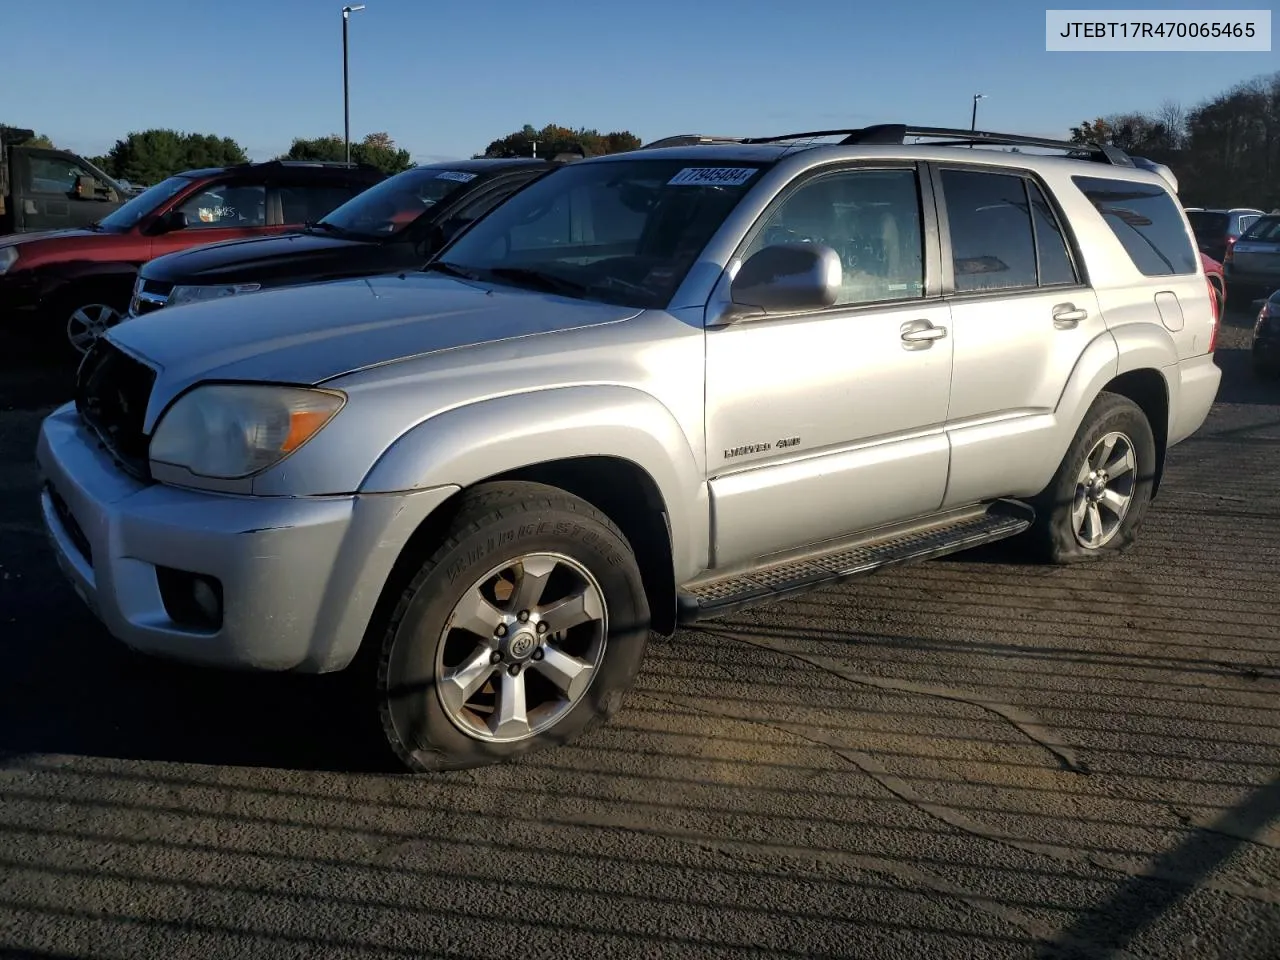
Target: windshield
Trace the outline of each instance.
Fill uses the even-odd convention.
[[[1251,241],[1280,241],[1280,217],[1265,217],[1260,219],[1250,227],[1240,239]]]
[[[114,231],[123,231],[131,229],[142,219],[180,191],[191,184],[191,180],[183,176],[173,176],[147,189],[104,218],[100,223],[103,228]]]
[[[1194,234],[1198,241],[1206,241],[1220,238],[1227,230],[1229,217],[1225,214],[1205,211],[1187,213]]]
[[[413,169],[390,178],[364,191],[326,215],[319,222],[347,233],[370,236],[385,237],[399,232],[420,218],[423,214],[460,190],[480,175],[473,172],[428,167]]]
[[[577,163],[558,169],[515,194],[461,235],[428,268],[588,299],[644,308],[664,308],[714,233],[755,182],[761,163],[708,164],[679,160],[644,159]]]

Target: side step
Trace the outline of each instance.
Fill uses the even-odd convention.
[[[678,595],[678,617],[681,624],[722,616],[758,603],[778,600],[903,564],[936,558],[1017,535],[1028,529],[1036,517],[1031,507],[1016,501],[1003,500],[938,515],[931,518],[824,545],[821,549],[685,584]]]

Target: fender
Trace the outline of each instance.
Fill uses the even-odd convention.
[[[42,268],[36,268],[41,271],[40,284],[40,301],[47,301],[59,295],[73,285],[84,282],[101,283],[118,287],[127,296],[131,292],[139,268],[138,264],[121,261],[76,260],[76,261],[54,263]]]
[[[703,478],[689,440],[668,409],[647,393],[617,384],[551,388],[490,399],[444,411],[412,427],[383,452],[361,483],[359,493],[393,493],[449,485],[466,487],[509,470],[578,457],[609,456],[634,464],[653,480],[667,511],[672,538],[673,564],[678,577],[704,568],[710,527]]]
[[[1175,412],[1179,409],[1179,398],[1181,379],[1176,372],[1179,359],[1178,348],[1170,333],[1162,326],[1151,323],[1131,323],[1115,327],[1112,332],[1119,350],[1118,375],[1141,369],[1152,369],[1160,374],[1165,384],[1168,414],[1166,429],[1170,435],[1174,431]]]

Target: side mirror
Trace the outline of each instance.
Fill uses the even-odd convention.
[[[731,306],[728,313],[733,317],[822,309],[836,304],[842,285],[842,265],[838,254],[829,246],[813,243],[787,243],[768,246],[758,251],[742,264],[732,282],[730,289]]]
[[[76,199],[81,200],[93,200],[98,199],[98,195],[100,188],[98,181],[91,176],[85,175],[78,175],[76,178],[73,193]]]
[[[156,220],[153,229],[154,233],[161,234],[186,229],[189,225],[189,220],[185,212],[179,209],[174,209]]]

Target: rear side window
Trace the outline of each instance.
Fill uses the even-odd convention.
[[[279,190],[282,213],[282,223],[287,224],[300,224],[317,221],[353,197],[359,190],[355,186],[315,183],[282,185]]]
[[[1181,209],[1169,193],[1157,185],[1125,180],[1076,176],[1072,179],[1098,211],[1126,250],[1137,269],[1146,276],[1163,276],[1197,273],[1199,257],[1187,234]]]

